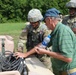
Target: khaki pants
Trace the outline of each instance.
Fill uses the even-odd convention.
[[[0,75],[19,75],[21,74],[17,71],[7,71],[3,72],[0,72]]]

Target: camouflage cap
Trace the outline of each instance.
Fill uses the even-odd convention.
[[[40,11],[41,10],[35,9],[31,9],[28,14],[28,21],[31,22],[36,22],[40,20],[42,20],[43,17]]]
[[[76,0],[72,0],[66,3],[66,7],[71,8],[76,8]]]

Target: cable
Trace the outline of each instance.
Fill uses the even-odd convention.
[[[19,74],[27,75],[28,75],[28,72],[27,67],[25,61],[25,59],[21,58],[16,59],[15,55],[14,57],[13,54],[13,53],[9,51],[5,51],[5,55],[0,54],[0,59],[1,57],[0,64],[1,62],[0,66],[0,70],[3,71],[8,71],[17,70],[21,73]],[[9,55],[7,57],[6,55],[9,53]],[[25,73],[26,74],[24,74],[24,73]]]

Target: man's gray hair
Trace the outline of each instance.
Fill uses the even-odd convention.
[[[59,14],[59,17],[52,17],[50,18],[55,19],[61,22],[62,22],[62,16],[61,18]]]

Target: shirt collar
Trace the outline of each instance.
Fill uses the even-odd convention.
[[[55,28],[52,32],[51,35],[54,35],[57,31],[61,23],[62,22],[58,22]]]

